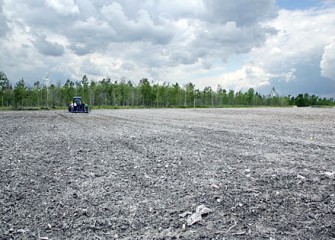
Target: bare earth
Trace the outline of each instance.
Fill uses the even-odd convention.
[[[261,109],[185,109],[95,110],[88,114],[72,114],[64,111],[0,112],[0,239],[335,239],[335,109],[289,108],[265,108]],[[203,204],[211,210],[193,223],[186,221],[195,213],[198,206]]]

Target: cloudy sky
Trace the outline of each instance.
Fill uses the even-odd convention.
[[[22,78],[31,85],[38,80],[42,82],[47,73],[51,83],[64,82],[68,79],[75,81],[80,80],[84,74],[94,80],[100,80],[108,76],[113,80],[118,80],[124,77],[136,83],[145,77],[154,82],[165,82],[185,84],[192,81],[199,90],[209,85],[215,90],[219,84],[226,89],[245,90],[251,87],[265,94],[274,86],[281,95],[304,93],[316,94],[320,96],[335,97],[335,0],[189,0],[185,1],[175,0],[13,0],[0,0],[0,71],[4,71],[12,83]]]

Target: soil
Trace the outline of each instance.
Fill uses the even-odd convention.
[[[0,112],[0,239],[335,239],[335,109],[297,108],[253,108],[249,109],[147,109],[125,110],[94,110],[88,114],[76,114],[63,111],[40,111]],[[202,213],[193,223],[190,218],[201,204]]]

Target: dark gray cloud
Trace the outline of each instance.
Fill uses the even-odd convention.
[[[66,19],[62,17],[62,18],[53,10],[45,6],[45,1],[41,0],[31,1],[19,0],[14,1],[7,1],[3,9],[10,20],[12,24],[20,24],[24,26],[27,26],[33,30],[39,31],[43,30],[48,31],[51,29],[55,29],[61,25],[65,25]]]
[[[48,56],[60,57],[61,56],[64,54],[64,47],[61,45],[55,42],[51,42],[47,40],[46,41],[46,36],[42,35],[41,34],[33,43],[36,49],[41,53]]]
[[[252,0],[254,1],[246,0],[223,1],[221,0],[206,0],[207,17],[211,22],[215,23],[224,24],[227,22],[235,22],[238,26],[242,26],[258,24],[261,21],[274,17],[276,14],[275,4],[275,0]]]
[[[150,42],[153,44],[168,44],[171,40],[174,34],[172,29],[163,25],[159,25],[155,23],[147,11],[139,8],[137,14],[129,18],[130,14],[125,12],[125,10],[121,4],[117,2],[105,3],[104,5],[98,4],[94,7],[90,2],[87,6],[82,3],[79,8],[81,12],[93,14],[87,18],[80,17],[73,21],[67,28],[63,29],[63,32],[71,42],[70,45],[70,49],[79,55],[83,55],[89,53],[97,51],[105,51],[108,46],[113,43],[126,42],[130,43],[143,41]],[[87,10],[89,5],[91,10]]]
[[[76,54],[81,55],[92,52],[99,51],[105,51],[109,43],[114,41],[113,40],[117,34],[106,22],[105,22],[92,17],[84,21],[77,21],[73,22],[71,26],[65,32],[66,36],[70,41],[70,49],[74,51]]]
[[[92,49],[86,45],[82,43],[78,42],[77,43],[73,42],[69,47],[76,55],[81,56],[91,53],[93,49]]]
[[[275,34],[275,30],[272,28],[261,27],[257,25],[250,27],[237,27],[236,22],[228,22],[223,25],[217,25],[210,23],[206,23],[201,30],[198,32],[196,37],[192,44],[194,54],[197,54],[197,57],[203,57],[208,55],[212,57],[214,56],[225,61],[231,56],[235,54],[242,54],[247,53],[253,48],[261,46],[265,42],[266,38],[269,34]]]
[[[7,24],[7,20],[6,17],[5,17],[2,9],[3,5],[3,0],[0,0],[0,37],[4,37],[7,33],[9,29]]]
[[[320,68],[318,65],[318,60],[311,64],[299,65],[295,71],[295,76],[293,80],[287,81],[281,77],[276,77],[271,80],[267,88],[259,89],[266,93],[269,93],[271,88],[275,87],[280,95],[288,95],[297,96],[298,94],[302,94],[306,93],[321,96],[333,97],[335,93],[335,82],[330,79],[326,78],[320,76]]]

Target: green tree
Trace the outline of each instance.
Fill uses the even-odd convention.
[[[181,106],[182,104],[181,88],[179,84],[177,82],[170,87],[168,91],[169,101],[171,106]]]
[[[256,105],[253,103],[255,103],[254,99],[255,95],[255,90],[253,88],[249,88],[246,94],[247,95],[246,97],[246,101],[248,105]]]
[[[230,105],[234,105],[235,103],[235,95],[234,90],[229,90],[228,97],[228,104]]]
[[[65,105],[66,105],[70,103],[75,95],[76,91],[74,87],[74,82],[73,82],[69,79],[68,78],[61,90],[63,97],[64,95]]]
[[[221,104],[219,105],[228,105],[229,101],[229,98],[226,90],[224,89],[223,88],[219,96],[221,100]]]
[[[185,93],[184,106],[186,107],[190,106],[194,106],[195,94],[195,85],[192,83],[191,82],[187,83],[184,87],[185,87]]]
[[[140,80],[140,89],[142,97],[142,104],[146,106],[151,106],[153,101],[153,97],[154,95],[152,91],[152,88],[148,80],[149,79],[144,78]]]
[[[305,99],[304,101],[304,96],[303,94],[299,94],[295,99],[295,103],[298,107],[302,107],[306,106]]]
[[[198,89],[197,88],[194,92],[194,108],[197,107],[198,107],[202,106],[203,102],[202,104],[202,98],[201,100],[202,95],[201,91]]]
[[[314,95],[313,94],[310,98],[310,105],[314,106],[317,105],[318,101],[318,97]]]
[[[8,88],[9,84],[9,81],[5,73],[1,71],[0,72],[0,91],[2,91],[7,88]]]
[[[247,105],[247,103],[246,94],[244,93],[240,90],[241,91],[236,92],[235,95],[235,103],[238,105]]]
[[[272,106],[279,106],[281,105],[280,100],[279,94],[278,93],[276,89],[274,88],[276,87],[272,87],[271,91],[270,92],[269,99],[270,103],[268,103]]]
[[[97,104],[99,107],[103,105],[107,105],[108,99],[109,94],[108,94],[110,91],[110,84],[111,86],[110,78],[105,78],[107,79],[104,79],[98,84],[97,85],[95,97],[97,102]]]
[[[82,86],[81,91],[81,96],[84,102],[88,102],[89,96],[89,81],[86,75],[85,74],[82,78],[81,85]]]
[[[5,73],[1,71],[0,72],[0,89],[1,105],[3,108],[6,94],[7,90],[8,92],[9,86],[9,81]]]
[[[96,102],[95,104],[95,98],[96,94],[97,84],[96,82],[92,80],[90,83],[89,88],[89,104],[91,107],[95,106]]]
[[[40,83],[41,82],[38,81],[34,82],[34,85],[31,91],[31,96],[30,94],[32,106],[39,107],[40,107],[41,100],[40,97]]]
[[[120,96],[119,99],[119,105],[126,106],[128,106],[130,103],[130,87],[128,83],[126,82],[126,78],[124,77],[122,77],[118,86],[118,92]]]
[[[213,91],[211,87],[209,86],[208,86],[204,88],[203,93],[203,101],[202,101],[205,107],[206,106],[211,106],[209,105],[213,106]]]
[[[14,90],[15,104],[16,107],[20,104],[22,108],[24,105],[24,101],[28,93],[28,90],[26,86],[25,85],[24,79],[23,78],[17,82]]]

